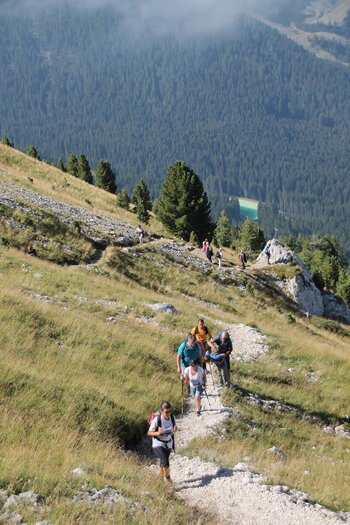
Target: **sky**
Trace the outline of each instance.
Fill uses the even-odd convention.
[[[112,6],[120,16],[127,30],[139,34],[145,33],[157,35],[170,34],[179,37],[197,35],[205,35],[216,34],[234,27],[240,15],[245,12],[261,15],[272,16],[277,9],[281,8],[294,0],[10,0],[0,0],[0,13],[2,8],[9,12],[14,11],[14,6],[23,13],[27,10],[32,14],[36,13],[40,14],[40,10],[64,5],[85,11],[97,9],[107,6]]]

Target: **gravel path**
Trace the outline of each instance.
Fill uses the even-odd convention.
[[[217,516],[216,523],[222,522],[237,525],[334,525],[346,522],[350,524],[350,516],[344,514],[342,517],[317,505],[312,505],[305,501],[306,495],[287,487],[266,485],[262,476],[252,473],[246,464],[240,463],[233,468],[225,468],[211,462],[206,462],[196,457],[192,459],[177,453],[171,459],[171,470],[176,494],[190,505],[204,509]],[[197,416],[191,399],[183,418],[178,418],[179,431],[176,436],[177,452],[194,438],[207,436],[218,428],[234,411],[223,406],[220,399],[220,388],[213,384],[212,378],[208,373],[207,390],[209,401],[205,396],[202,400],[202,415]],[[234,342],[234,353],[233,358],[246,360],[267,352],[268,348],[263,343],[264,337],[251,327],[240,324],[231,326],[230,332]]]

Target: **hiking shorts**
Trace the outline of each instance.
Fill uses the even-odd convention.
[[[156,457],[159,458],[160,462],[160,466],[163,467],[169,468],[169,459],[171,451],[171,449],[166,448],[162,446],[156,446],[158,447],[153,447],[153,452]]]
[[[194,397],[201,397],[203,394],[203,386],[201,385],[197,385],[199,386],[191,387],[190,386],[191,395]]]

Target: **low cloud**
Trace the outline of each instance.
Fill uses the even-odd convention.
[[[179,38],[194,35],[207,35],[219,33],[228,30],[233,27],[241,14],[246,13],[269,16],[292,0],[63,0],[13,0],[0,0],[0,13],[2,8],[13,14],[15,10],[22,13],[27,10],[32,14],[43,9],[46,13],[51,7],[70,8],[82,10],[91,10],[109,7],[115,9],[126,29],[132,33],[160,35],[171,34]]]

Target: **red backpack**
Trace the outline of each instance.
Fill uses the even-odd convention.
[[[156,411],[152,411],[148,420],[148,424],[150,429],[151,424],[155,418],[159,418],[157,420],[157,428],[162,426],[161,425],[161,412],[162,411],[158,410]],[[175,418],[173,414],[171,413],[170,415],[173,427],[175,426]],[[173,442],[173,450],[175,453],[175,441],[174,434],[172,434]],[[156,440],[163,441],[156,436],[153,436]]]

